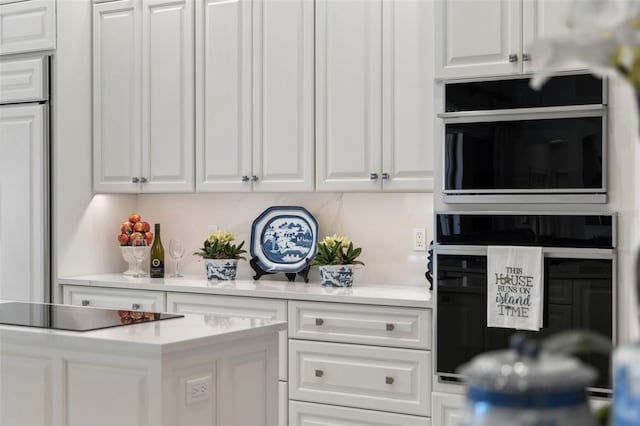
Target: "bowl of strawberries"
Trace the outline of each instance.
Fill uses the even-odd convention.
[[[140,215],[135,213],[128,216],[128,220],[122,223],[120,229],[120,233],[117,238],[120,245],[121,251],[123,258],[128,264],[128,269],[122,274],[127,275],[137,275],[136,271],[137,261],[134,255],[134,245],[139,246],[141,241],[146,245],[147,257],[148,259],[148,251],[153,241],[154,235],[150,230],[150,225],[147,221],[142,221]]]

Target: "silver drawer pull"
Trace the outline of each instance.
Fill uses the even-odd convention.
[[[387,323],[386,326],[386,330],[389,331],[393,331],[395,327],[394,324],[390,323]]]
[[[138,310],[140,309],[140,305],[136,303],[133,303],[132,306],[132,310]]]
[[[318,326],[322,326],[324,324],[324,320],[321,318],[316,318],[315,321],[315,325]]]
[[[511,63],[515,63],[518,62],[518,55],[516,54],[510,54],[508,57],[508,61]]]
[[[88,300],[82,300],[81,303],[82,306],[88,306],[90,305],[90,301]]]
[[[323,370],[316,369],[315,372],[315,376],[318,377],[322,377],[324,373]]]
[[[389,385],[393,384],[394,382],[394,381],[393,377],[387,376],[385,378],[385,383]]]

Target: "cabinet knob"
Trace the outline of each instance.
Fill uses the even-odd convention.
[[[248,176],[245,175],[241,177],[241,181],[244,182],[248,182],[250,180]]]
[[[386,376],[385,379],[385,383],[389,385],[393,384],[394,382],[394,378],[390,376]]]
[[[88,306],[90,305],[90,301],[88,300],[82,300],[81,303],[82,306]]]
[[[531,61],[531,55],[527,53],[526,53],[522,55],[522,58],[523,62]]]
[[[139,177],[141,178],[139,179],[141,183],[145,183],[147,182],[147,178],[143,177]]]
[[[393,331],[395,327],[394,324],[390,323],[387,323],[386,326],[386,330],[389,331]]]
[[[388,173],[382,173],[381,177],[383,181],[384,180],[389,180],[390,178],[390,177]]]
[[[510,54],[508,57],[508,59],[510,63],[514,63],[518,61],[518,55],[516,54]]]
[[[323,370],[317,369],[315,371],[315,376],[318,377],[322,377],[324,373]]]
[[[140,309],[140,305],[137,303],[133,303],[132,306],[132,310],[138,310]]]
[[[370,180],[377,180],[378,178],[378,174],[376,173],[370,173]]]
[[[132,183],[137,183],[141,180],[137,177],[132,177],[131,180]]]
[[[315,325],[318,326],[322,326],[324,324],[324,320],[321,318],[316,318],[315,321]]]
[[[251,177],[251,181],[254,182],[258,181],[258,177],[256,175],[252,175]]]

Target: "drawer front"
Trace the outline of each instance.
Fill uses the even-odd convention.
[[[290,404],[290,426],[430,426],[432,422],[428,418],[383,412],[316,404],[292,401]]]
[[[432,318],[431,309],[402,308],[368,305],[359,305],[335,303],[322,303],[291,301],[289,305],[289,337],[299,339],[364,344],[406,348],[431,349],[431,340]]]
[[[182,313],[209,314],[238,316],[265,319],[274,319],[286,321],[287,317],[286,301],[279,300],[244,297],[224,296],[169,292],[167,296],[167,308],[168,312]],[[279,380],[287,380],[287,330],[280,331],[279,342]]]
[[[3,5],[0,11],[0,55],[55,49],[55,5],[53,0],[30,0]]]
[[[120,309],[159,312],[165,311],[165,296],[163,292],[154,291],[102,288],[65,285],[63,288],[63,303],[67,304]]]
[[[45,77],[47,74],[47,63],[45,55],[36,57],[28,57],[8,59],[6,58],[0,59],[0,103],[11,103],[47,100],[48,96],[48,90]]]
[[[289,399],[314,402],[426,416],[430,416],[431,378],[431,352],[415,350],[290,340],[289,345],[290,370],[289,368]]]

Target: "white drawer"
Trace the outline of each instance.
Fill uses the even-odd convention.
[[[290,411],[289,416],[291,420],[288,426],[430,426],[432,422],[428,418],[383,412],[308,403],[292,401],[290,404]]]
[[[431,380],[431,352],[415,350],[290,340],[289,345],[290,370],[289,368],[289,399],[338,405],[426,416],[430,416]]]
[[[3,5],[0,11],[0,55],[55,49],[55,4],[53,0],[29,0],[20,2]]]
[[[360,305],[336,303],[323,303],[293,301],[289,303],[289,338],[375,345],[422,349],[431,349],[432,312],[427,309],[390,307],[370,305]]]
[[[165,297],[164,292],[139,290],[87,287],[83,286],[65,285],[63,288],[63,303],[67,304],[98,307],[156,312],[161,312],[165,311]]]
[[[45,77],[47,74],[47,57],[41,55],[36,57],[4,58],[0,59],[0,104],[9,103],[36,101],[46,100],[48,97],[47,81]]]
[[[246,297],[225,296],[168,292],[167,297],[167,312],[184,313],[209,314],[238,316],[263,319],[274,319],[286,321],[287,317],[286,301],[281,300]],[[287,330],[280,331],[279,342],[279,380],[287,380]]]

